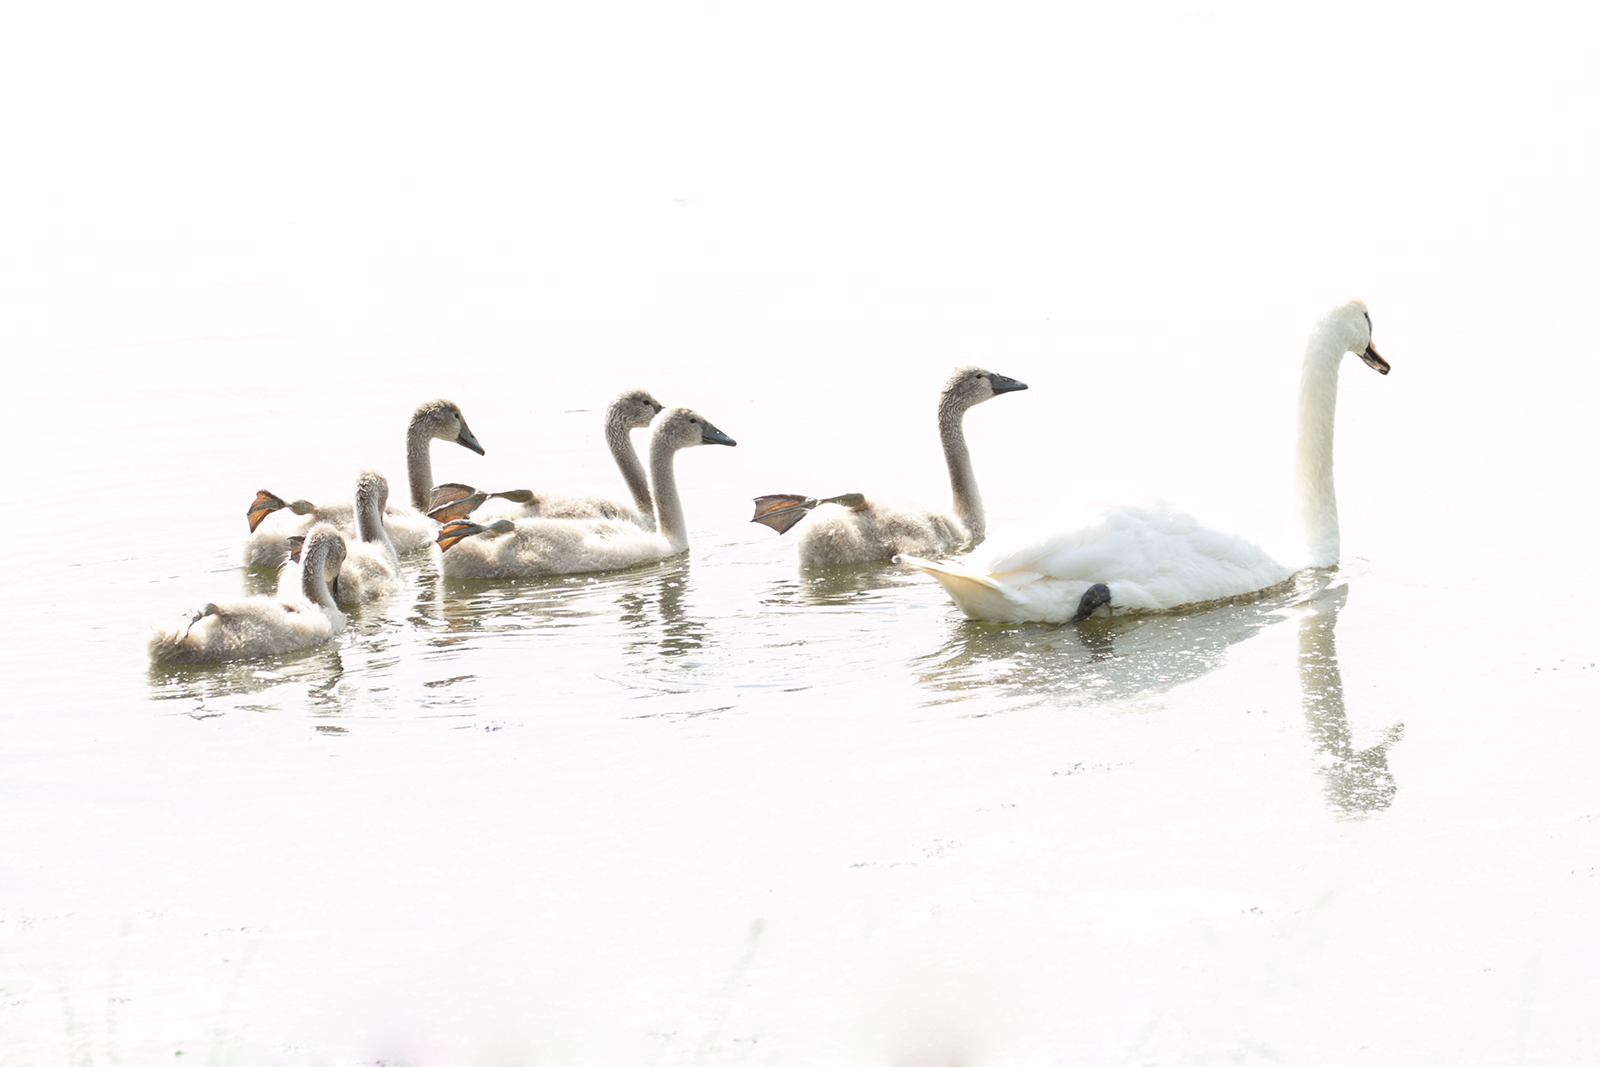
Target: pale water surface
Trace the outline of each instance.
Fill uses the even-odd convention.
[[[0,1064],[1575,1064],[1600,1056],[1600,649],[1593,614],[1594,349],[1593,68],[1587,27],[1352,14],[1349,25],[1169,6],[1156,21],[1040,10],[984,20],[819,9],[801,20],[695,11],[437,24],[380,11],[242,26],[160,8],[135,22],[38,18],[3,45],[20,191],[7,196],[0,334],[8,362],[9,500],[0,583]],[[1389,378],[1346,360],[1337,430],[1344,564],[1243,604],[1057,628],[967,622],[933,583],[888,564],[802,574],[790,539],[749,523],[751,496],[780,490],[946,500],[932,401],[951,365],[973,361],[1031,384],[970,412],[968,432],[995,533],[1109,499],[1156,493],[1281,541],[1299,352],[1315,317],[1352,292],[1369,302]],[[404,420],[427,397],[456,399],[488,454],[435,444],[438,480],[623,493],[598,432],[604,403],[634,385],[700,411],[740,443],[679,455],[690,554],[620,574],[487,583],[441,580],[426,554],[408,560],[405,591],[354,613],[342,639],[304,654],[202,669],[150,669],[148,626],[271,582],[233,566],[254,491],[339,500],[374,465],[402,492]]]

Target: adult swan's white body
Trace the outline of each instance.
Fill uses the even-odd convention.
[[[688,536],[673,470],[674,455],[681,449],[704,444],[735,445],[734,441],[692,410],[676,407],[657,417],[650,445],[650,473],[658,531],[648,531],[630,522],[611,519],[550,519],[498,520],[482,526],[465,519],[446,523],[438,536],[440,573],[448,577],[495,578],[607,571],[677,555],[687,550]]]
[[[902,561],[935,576],[969,618],[1002,622],[1080,622],[1101,605],[1138,610],[1161,610],[1244,595],[1275,586],[1295,573],[1248,540],[1203,527],[1188,515],[1163,509],[1125,508],[1107,511],[1097,524],[1046,538],[993,557],[980,569],[969,560],[943,564],[903,555]],[[1334,309],[1319,322],[1308,343],[1302,368],[1295,463],[1295,488],[1312,567],[1333,567],[1339,560],[1339,529],[1333,478],[1333,432],[1339,370],[1344,353],[1351,350],[1383,375],[1390,367],[1371,345],[1371,320],[1362,302],[1352,300]]]
[[[460,408],[451,401],[439,399],[422,403],[413,414],[407,427],[407,466],[412,508],[385,507],[387,529],[398,552],[404,554],[428,546],[437,532],[438,524],[427,517],[433,481],[430,446],[433,439],[451,441],[481,455],[485,452],[468,427]],[[316,522],[330,522],[350,541],[359,538],[354,506],[348,501],[316,506],[303,500],[285,501],[269,491],[261,490],[247,513],[251,531],[242,548],[242,561],[248,567],[278,566],[290,555],[289,537],[307,532]],[[281,515],[283,509],[293,513],[294,520]]]
[[[1024,383],[971,366],[956,369],[941,390],[938,408],[939,430],[951,481],[953,514],[944,514],[921,506],[885,504],[855,493],[820,500],[798,495],[770,495],[757,498],[754,520],[784,533],[819,505],[838,505],[817,512],[800,531],[799,560],[805,566],[831,566],[890,559],[898,554],[923,555],[948,552],[983,540],[986,520],[963,430],[963,420],[967,409],[1003,393],[1027,389]]]
[[[323,643],[345,629],[345,620],[332,595],[330,585],[336,584],[346,553],[344,540],[330,524],[318,524],[306,535],[299,572],[302,581],[298,590],[279,597],[256,597],[220,604],[210,603],[192,614],[181,628],[153,630],[147,647],[153,664],[199,664],[289,652]]]

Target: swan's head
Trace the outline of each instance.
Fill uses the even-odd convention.
[[[368,501],[374,501],[379,514],[386,508],[389,495],[389,486],[385,476],[371,469],[360,472],[356,486],[355,497],[358,514],[363,510],[363,505]]]
[[[621,394],[608,405],[606,416],[607,425],[616,425],[628,430],[647,427],[664,406],[645,390],[631,390]]]
[[[486,452],[469,429],[460,408],[453,402],[441,398],[422,403],[414,412],[411,423],[414,432],[420,429],[426,438],[451,441],[482,455]]]
[[[1025,383],[973,366],[957,367],[945,384],[940,395],[940,410],[960,412],[1003,393],[1028,389]]]
[[[702,416],[688,408],[681,407],[668,410],[657,420],[652,439],[652,451],[660,447],[666,447],[674,450],[703,444],[736,445],[735,440],[723,433]]]
[[[1364,303],[1356,298],[1336,308],[1323,319],[1321,327],[1326,330],[1335,331],[1343,342],[1346,351],[1355,352],[1370,367],[1387,376],[1391,367],[1372,345],[1372,323],[1370,315]]]

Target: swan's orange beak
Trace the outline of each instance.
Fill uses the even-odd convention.
[[[1381,374],[1386,375],[1390,372],[1390,365],[1376,350],[1370,343],[1359,357],[1369,366],[1376,370]]]

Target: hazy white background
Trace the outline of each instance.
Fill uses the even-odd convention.
[[[17,1063],[132,1063],[182,1040],[214,1062],[492,1062],[549,1062],[1570,1063],[1595,1055],[1595,880],[1597,792],[1594,682],[1529,690],[1535,668],[1592,661],[1598,35],[1585,5],[808,5],[393,6],[13,5],[0,21],[0,352],[5,356],[12,519],[3,529],[6,776],[0,960],[2,1050]],[[1348,295],[1367,300],[1392,376],[1344,370],[1338,482],[1353,592],[1340,632],[1347,690],[1374,691],[1359,733],[1405,718],[1396,808],[1353,830],[1327,817],[1297,748],[1260,781],[1230,763],[1248,746],[1205,716],[1295,689],[1293,641],[1239,646],[1237,659],[1140,719],[1113,702],[1060,759],[1061,719],[1002,717],[981,736],[923,706],[916,645],[786,668],[823,689],[686,736],[617,716],[517,732],[515,756],[455,752],[424,729],[378,717],[341,773],[294,770],[307,725],[293,714],[173,723],[142,673],[142,625],[233,589],[226,558],[255,489],[337,499],[365,463],[399,472],[398,426],[420,398],[460,400],[488,456],[437,453],[441,475],[492,484],[603,485],[592,412],[625,385],[696,407],[741,443],[683,458],[696,577],[727,621],[760,611],[717,559],[783,569],[793,548],[745,522],[755,493],[864,489],[935,501],[947,491],[925,409],[949,366],[973,361],[1031,384],[968,420],[993,529],[1103,497],[1156,493],[1264,530],[1283,502],[1299,352],[1314,318]],[[860,889],[849,870],[938,854],[954,773],[971,813],[1053,788],[1048,771],[1086,759],[1139,768],[1017,830],[909,889]],[[224,993],[200,937],[266,922],[278,955]],[[1205,932],[1243,909],[1222,885],[1275,886],[1280,915],[1324,915],[1316,934]],[[905,895],[973,917],[931,943],[914,921],[855,941]],[[542,676],[487,650],[471,667],[498,698]],[[528,907],[496,878],[550,868],[576,873]],[[137,1023],[108,1006],[134,973],[161,976]],[[185,855],[224,887],[171,889],[159,869]],[[1278,883],[1274,854],[1308,840],[1327,852]],[[1237,786],[1196,805],[1193,788],[1213,757]],[[151,915],[191,915],[182,932],[138,948]],[[929,633],[963,633],[925,590]],[[495,945],[549,967],[535,978],[492,956]],[[513,762],[563,768],[530,784]],[[68,915],[57,941],[27,933]],[[737,993],[759,959],[760,995]],[[153,765],[180,784],[144,789]]]

